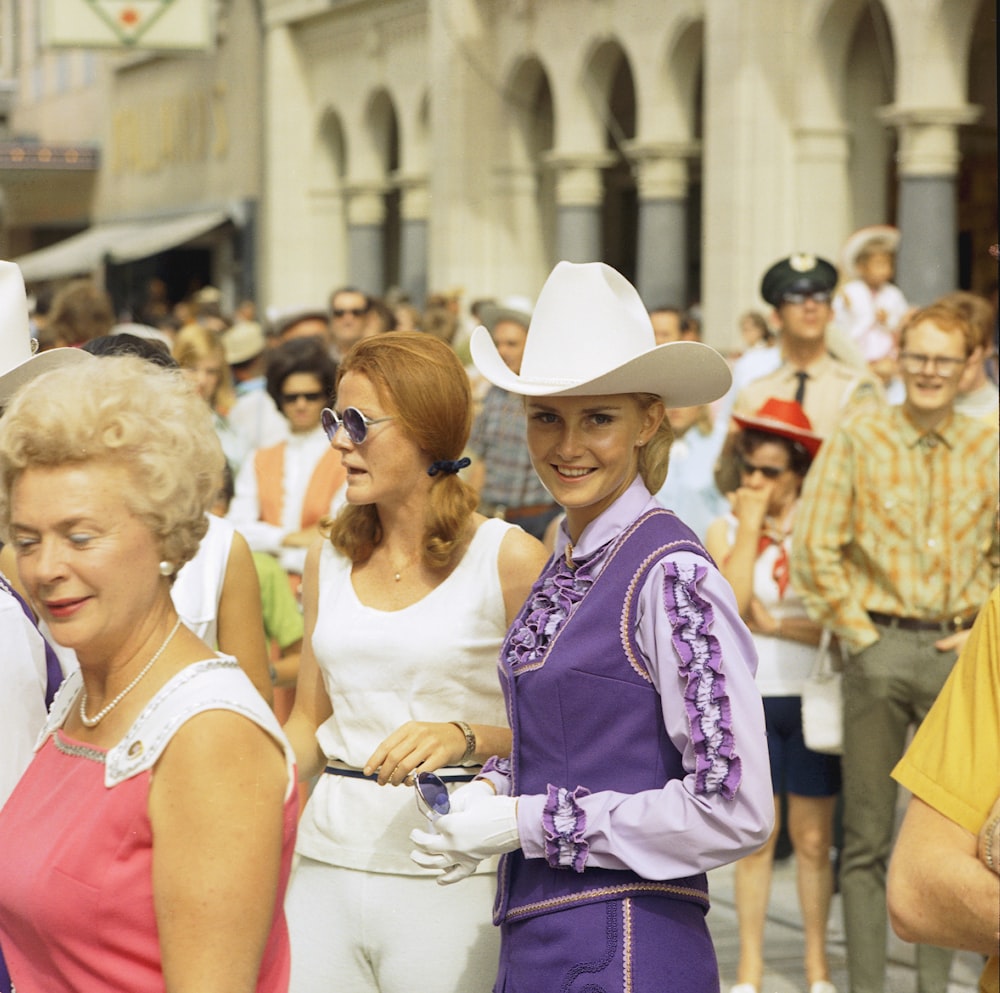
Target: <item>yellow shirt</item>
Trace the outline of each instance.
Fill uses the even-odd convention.
[[[993,590],[952,673],[905,754],[892,773],[895,779],[936,811],[977,836],[1000,790],[1000,644],[1000,586]],[[994,955],[987,964],[979,985],[982,993],[996,993],[1000,988],[1000,960]]]

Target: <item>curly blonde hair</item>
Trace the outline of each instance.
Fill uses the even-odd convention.
[[[374,387],[382,404],[426,455],[428,466],[435,460],[454,460],[460,458],[471,430],[472,402],[468,375],[453,350],[438,338],[418,332],[391,332],[359,341],[339,364],[337,384],[348,372],[366,377]],[[429,568],[442,569],[453,562],[478,501],[477,493],[456,474],[441,473],[435,476],[425,523],[422,559]],[[355,563],[365,562],[382,539],[382,529],[375,505],[346,505],[334,520],[323,523],[335,548]]]
[[[195,554],[208,525],[206,514],[218,490],[225,460],[207,406],[185,380],[181,371],[163,368],[132,356],[98,358],[83,371],[75,364],[44,373],[21,389],[0,419],[0,534],[8,541],[10,533],[12,487],[21,474],[30,469],[105,463],[126,468],[133,483],[121,493],[124,505],[144,523],[159,542],[163,558],[179,568]]]

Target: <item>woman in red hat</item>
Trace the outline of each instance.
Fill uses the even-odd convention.
[[[741,475],[739,488],[730,495],[732,511],[710,525],[705,544],[734,588],[741,614],[753,633],[759,659],[756,680],[763,698],[777,822],[768,843],[736,865],[735,890],[740,936],[739,980],[730,993],[758,993],[764,974],[763,941],[776,839],[780,828],[779,795],[787,793],[789,834],[796,859],[797,884],[805,938],[805,968],[810,993],[833,993],[825,947],[826,926],[833,889],[833,875],[830,855],[834,807],[840,788],[839,758],[806,749],[801,723],[801,686],[812,669],[821,628],[808,618],[803,603],[789,583],[790,535],[804,477],[821,444],[800,404],[771,397],[753,417],[736,417],[741,430],[735,445]]]

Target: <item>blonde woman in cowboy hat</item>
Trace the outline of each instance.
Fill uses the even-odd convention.
[[[793,400],[769,398],[753,416],[736,416],[739,431],[735,443],[740,486],[730,496],[732,512],[712,522],[705,543],[734,589],[741,612],[753,633],[758,655],[757,685],[763,697],[777,821],[780,793],[787,794],[789,834],[794,852],[805,943],[805,970],[811,993],[833,993],[826,951],[826,928],[833,888],[833,873],[830,852],[833,842],[833,813],[841,782],[839,757],[809,751],[802,736],[801,685],[812,669],[821,628],[807,616],[803,602],[789,582],[792,525],[804,477],[821,444],[801,406]],[[765,846],[736,864],[735,892],[740,934],[738,981],[730,993],[755,993],[762,988],[764,932],[778,826]]]
[[[722,355],[697,342],[655,344],[651,322],[635,289],[606,265],[561,263],[553,270],[537,302],[519,375],[504,365],[485,329],[476,329],[472,342],[473,359],[487,380],[525,397],[528,445],[536,471],[567,514],[551,558],[514,623],[501,651],[500,670],[514,736],[511,760],[490,761],[480,779],[455,792],[450,813],[437,820],[434,832],[414,831],[415,861],[443,871],[442,884],[462,879],[485,857],[503,851],[495,916],[502,932],[498,991],[561,990],[583,976],[602,991],[669,988],[674,993],[705,993],[719,988],[717,963],[706,923],[708,870],[741,857],[763,844],[772,829],[773,807],[753,644],[729,587],[690,529],[653,499],[664,478],[671,439],[665,408],[709,403],[727,390],[731,378]]]

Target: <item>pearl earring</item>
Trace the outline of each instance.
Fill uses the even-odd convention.
[[[164,560],[159,563],[159,571],[162,577],[169,577],[173,575],[175,570],[175,566],[171,561]]]

